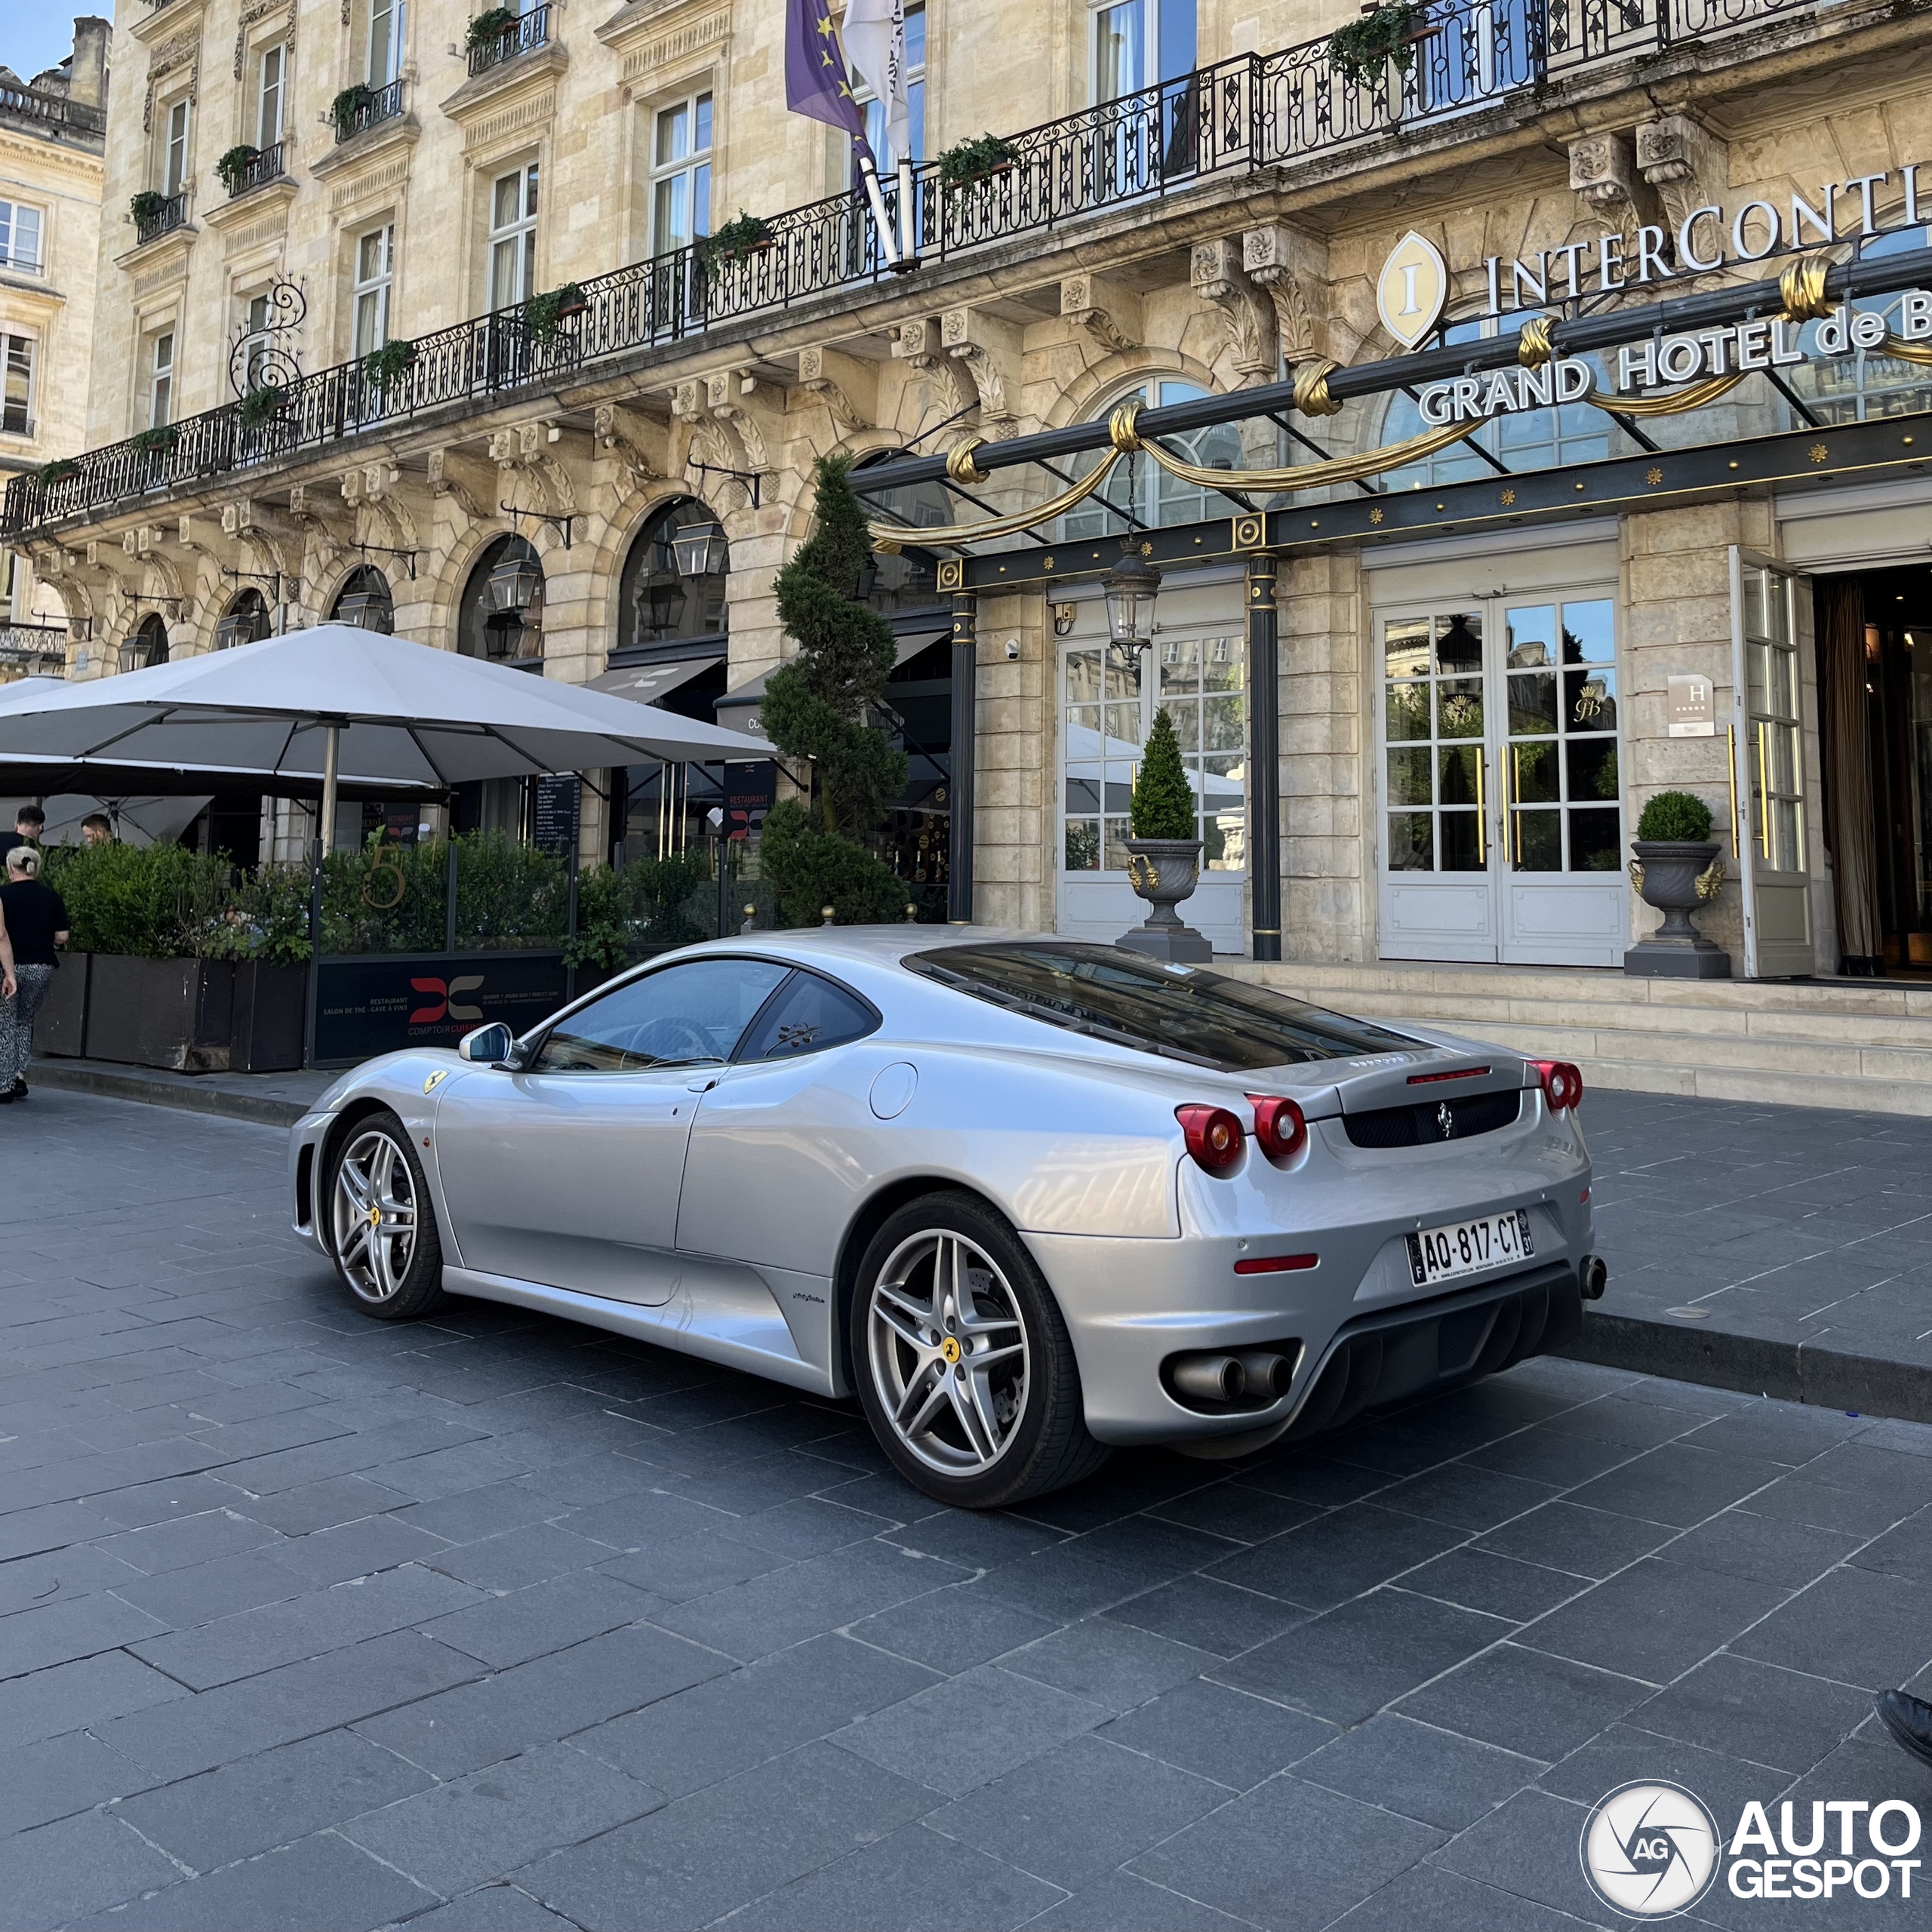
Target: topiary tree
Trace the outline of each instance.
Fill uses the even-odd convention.
[[[1133,789],[1131,803],[1131,823],[1133,837],[1139,839],[1192,840],[1199,835],[1195,795],[1189,785],[1172,721],[1165,708],[1158,709]]]
[[[1703,843],[1709,840],[1712,822],[1711,809],[1700,797],[1682,791],[1665,791],[1655,795],[1646,804],[1641,815],[1636,837],[1641,841]]]
[[[780,801],[764,819],[761,862],[788,925],[817,924],[827,904],[839,923],[881,922],[900,917],[906,888],[866,844],[906,780],[906,761],[870,719],[880,706],[897,655],[890,626],[854,594],[872,548],[863,510],[849,481],[849,457],[821,458],[816,471],[816,530],[774,581],[778,613],[799,650],[770,677],[761,708],[766,732],[780,752],[812,762],[814,792],[810,806],[796,799]]]

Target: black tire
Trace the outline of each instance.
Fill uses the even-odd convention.
[[[1007,1506],[1080,1481],[1102,1466],[1110,1452],[1087,1432],[1078,1371],[1066,1325],[1045,1280],[1008,1223],[982,1200],[950,1191],[920,1198],[894,1212],[868,1243],[855,1281],[849,1331],[854,1379],[868,1420],[884,1451],[908,1481],[940,1503],[976,1509]],[[964,1281],[964,1312],[946,1284],[958,1278]],[[986,1355],[989,1366],[974,1369],[974,1352]]]
[[[377,1319],[400,1321],[418,1318],[444,1303],[439,1235],[426,1175],[401,1121],[386,1109],[361,1117],[343,1133],[330,1155],[317,1217],[339,1277],[360,1311]],[[363,1226],[365,1217],[379,1208],[389,1231],[376,1232],[379,1223]]]

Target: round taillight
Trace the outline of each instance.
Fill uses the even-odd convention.
[[[1298,1153],[1307,1142],[1307,1124],[1297,1103],[1285,1097],[1248,1095],[1255,1111],[1255,1138],[1263,1153],[1273,1161],[1287,1160]]]
[[[1198,1166],[1210,1174],[1225,1174],[1241,1161],[1245,1135],[1241,1121],[1233,1112],[1223,1107],[1199,1103],[1180,1106],[1175,1109],[1176,1117],[1183,1128],[1188,1152]]]
[[[1583,1097],[1583,1084],[1580,1069],[1570,1062],[1540,1061],[1534,1062],[1547,1104],[1553,1113],[1576,1108]]]

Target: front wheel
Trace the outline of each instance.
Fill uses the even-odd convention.
[[[1078,1369],[1064,1322],[1039,1270],[1009,1226],[982,1201],[964,1194],[941,1194],[911,1202],[891,1215],[869,1243],[860,1269],[851,1331],[855,1379],[868,1419],[885,1453],[910,1482],[942,1503],[974,1508],[1003,1507],[1080,1480],[1103,1464],[1109,1452],[1086,1432]]]
[[[410,1319],[426,1313],[441,1302],[440,1242],[426,1178],[401,1121],[387,1112],[371,1116],[353,1126],[332,1158],[328,1186],[331,1252],[339,1275],[365,1312],[382,1319]]]

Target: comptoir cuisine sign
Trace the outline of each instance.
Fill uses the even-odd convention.
[[[1629,395],[1653,388],[1792,366],[1811,361],[1831,361],[1881,348],[1890,334],[1907,343],[1932,339],[1932,294],[1913,290],[1902,295],[1896,320],[1843,306],[1820,321],[1810,343],[1801,343],[1802,326],[1781,318],[1755,319],[1681,334],[1663,334],[1620,347],[1616,352],[1613,395]],[[1558,357],[1539,367],[1521,367],[1451,378],[1423,386],[1417,396],[1422,419],[1432,426],[1584,400],[1601,393],[1601,372],[1594,362],[1576,357]]]

